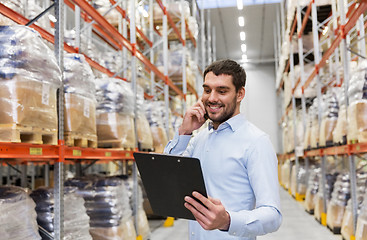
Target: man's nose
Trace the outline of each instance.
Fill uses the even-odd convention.
[[[208,101],[211,102],[216,102],[218,98],[218,96],[216,92],[217,91],[212,91],[209,96]]]

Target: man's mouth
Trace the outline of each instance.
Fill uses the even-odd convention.
[[[213,105],[209,104],[207,105],[208,107],[210,112],[214,113],[218,112],[221,108],[221,105]]]

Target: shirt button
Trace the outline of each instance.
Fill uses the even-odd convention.
[[[193,232],[190,234],[194,235],[196,233]]]

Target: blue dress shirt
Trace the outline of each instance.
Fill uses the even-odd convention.
[[[228,232],[217,230],[206,231],[195,221],[190,221],[189,226],[190,240],[228,240],[233,239],[254,240],[257,236],[276,231],[280,226],[282,219],[280,211],[280,203],[277,170],[277,158],[268,136],[247,120],[243,114],[238,114],[218,126],[218,130],[214,130],[210,122],[209,127],[201,131],[191,139],[191,135],[176,135],[166,146],[165,153],[194,157],[200,160],[207,192],[209,196],[220,199],[230,216],[230,226]]]

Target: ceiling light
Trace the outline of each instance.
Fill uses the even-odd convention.
[[[243,8],[243,4],[242,0],[237,0],[237,6],[238,10],[242,10]]]
[[[241,41],[245,41],[246,37],[246,35],[244,31],[241,31],[240,33],[240,37]]]
[[[241,48],[242,52],[244,52],[245,53],[247,49],[246,44],[241,44]]]
[[[245,24],[245,20],[243,16],[239,16],[241,17],[238,17],[238,22],[240,27],[243,27]]]
[[[248,55],[244,54],[242,56],[242,61],[247,62],[248,60],[247,56]]]

